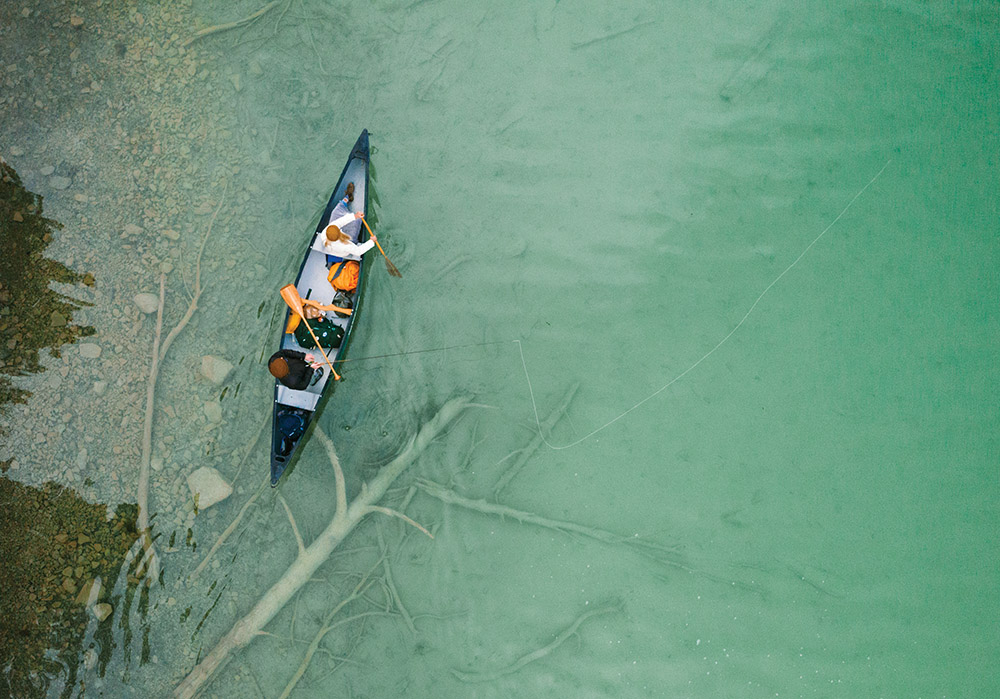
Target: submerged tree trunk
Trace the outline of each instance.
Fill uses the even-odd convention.
[[[369,512],[385,511],[375,506],[394,481],[423,451],[427,446],[467,405],[466,399],[453,399],[442,407],[432,420],[425,424],[403,452],[381,470],[370,483],[363,486],[360,494],[347,506],[340,466],[333,462],[337,477],[336,510],[330,524],[309,546],[300,551],[299,555],[278,581],[263,595],[250,612],[234,624],[232,628],[176,688],[174,694],[177,699],[189,699],[195,696],[229,657],[232,652],[248,644],[314,574],[341,542]]]

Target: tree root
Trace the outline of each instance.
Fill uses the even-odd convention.
[[[278,5],[281,4],[282,0],[274,0],[252,14],[239,20],[209,27],[198,31],[184,42],[182,46],[186,47],[195,41],[206,36],[239,27],[252,22],[258,19]]]
[[[480,673],[472,673],[451,669],[453,675],[464,682],[470,683],[492,681],[516,672],[525,666],[545,657],[555,650],[576,633],[579,627],[589,618],[619,610],[619,606],[610,606],[602,608],[593,609],[583,613],[568,627],[558,634],[553,641],[546,645],[522,656],[511,664],[494,672]]]
[[[299,554],[282,576],[232,628],[173,691],[175,699],[191,699],[211,680],[233,651],[245,646],[252,641],[318,569],[384,495],[390,486],[448,425],[462,413],[468,402],[464,399],[453,399],[444,405],[432,419],[424,425],[399,456],[382,468],[349,505],[342,494],[344,489],[338,484],[337,509],[326,529],[307,546],[304,553]]]
[[[517,459],[513,465],[509,467],[499,479],[494,487],[494,499],[496,499],[507,485],[516,477],[542,444],[544,432],[550,432],[555,425],[566,411],[571,401],[579,387],[579,383],[575,383],[569,390],[559,405],[546,419],[541,425],[539,430],[532,439],[528,446],[521,450]]]

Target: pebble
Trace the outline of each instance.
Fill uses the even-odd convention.
[[[124,228],[124,233],[129,236],[136,236],[140,235],[144,232],[143,228],[135,224],[126,224]]]
[[[51,313],[50,318],[50,326],[54,328],[59,327],[63,327],[67,325],[68,320],[66,316],[62,313],[57,310]]]
[[[165,261],[160,264],[160,270],[162,274],[169,274],[174,268],[173,264],[167,261]]]
[[[71,26],[78,27],[82,26],[84,22],[83,18],[76,15],[71,15],[70,22]]]
[[[54,176],[50,178],[49,183],[51,187],[57,190],[65,190],[71,186],[72,182],[71,178],[60,176]]]
[[[93,388],[94,393],[100,396],[104,394],[106,390],[107,386],[107,382],[102,380],[94,381]]]
[[[10,149],[10,154],[16,157],[20,156],[24,154],[24,150],[21,148],[13,145]]]
[[[177,231],[170,229],[165,229],[161,232],[165,237],[173,241],[179,240],[181,236]]]
[[[82,357],[90,359],[94,359],[99,357],[103,349],[97,343],[79,343],[79,352]]]
[[[147,315],[156,312],[159,306],[159,297],[151,293],[139,293],[134,296],[133,300],[140,310]]]
[[[39,171],[42,176],[49,176],[53,174],[55,170],[54,166],[42,166]]]

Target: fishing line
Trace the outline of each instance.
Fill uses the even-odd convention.
[[[463,348],[488,346],[510,343],[507,340],[499,341],[471,343],[434,348],[393,353],[356,358],[334,360],[334,363],[338,363],[355,362],[383,358],[437,352]]]
[[[713,347],[700,358],[661,387],[620,414],[581,438],[568,444],[560,446],[553,445],[546,439],[541,426],[538,410],[526,364],[521,341],[512,340],[518,347],[533,409],[539,436],[545,445],[554,450],[561,450],[573,447],[589,439],[618,421],[664,391],[692,371],[724,345],[743,325],[763,298],[781,278],[787,274],[832,227],[842,218],[855,202],[879,177],[891,162],[891,158],[850,201],[832,222],[815,237],[804,249],[759,295],[736,325]]]

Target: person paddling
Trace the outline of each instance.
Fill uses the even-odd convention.
[[[294,390],[304,390],[320,379],[324,375],[324,370],[320,363],[315,361],[314,355],[286,349],[282,349],[275,353],[269,358],[268,365],[269,372],[285,386]]]
[[[346,222],[363,218],[363,214],[359,212],[353,214],[349,214],[336,220],[325,228],[325,235],[323,245],[325,254],[338,258],[333,261],[354,260],[360,260],[361,256],[375,246],[375,237],[371,235],[369,240],[360,244],[354,243],[349,236],[344,233],[339,226]]]
[[[328,264],[350,260],[360,260],[363,254],[374,247],[376,238],[372,235],[366,243],[358,244],[354,242],[361,225],[354,227],[354,238],[342,229],[364,217],[364,212],[350,212],[347,205],[353,201],[354,183],[350,182],[345,190],[347,194],[337,205],[331,213],[331,218],[330,222],[319,237],[323,245],[324,251],[328,256]]]

